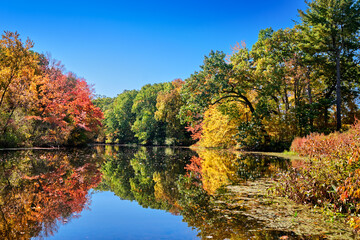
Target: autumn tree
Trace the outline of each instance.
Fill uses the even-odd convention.
[[[232,148],[236,147],[237,141],[236,136],[238,132],[238,127],[239,123],[236,119],[232,119],[230,116],[225,114],[218,109],[218,106],[211,106],[204,114],[202,137],[199,142],[199,146],[214,148]],[[239,105],[234,104],[230,107],[236,108],[234,109],[239,109]]]
[[[168,88],[158,93],[156,107],[155,118],[157,121],[161,121],[166,122],[166,141],[167,145],[173,144],[180,145],[188,145],[192,143],[189,132],[186,129],[186,125],[182,124],[178,116],[180,109],[185,103],[182,99],[180,92],[185,82],[180,79],[175,79],[169,84],[165,86]]]
[[[226,55],[224,53],[211,51],[208,57],[206,56],[200,72],[196,72],[187,79],[180,93],[186,104],[181,107],[179,115],[182,122],[190,124],[190,130],[198,134],[201,130],[202,122],[204,117],[204,113],[210,106],[223,103],[238,102],[243,108],[248,109],[249,114],[248,118],[255,114],[256,94],[253,90],[255,87],[256,81],[249,52],[246,48],[239,48],[236,57],[229,62],[225,60]],[[260,128],[263,132],[265,131],[261,125]]]
[[[74,145],[83,144],[94,138],[100,130],[101,122],[103,115],[100,109],[94,106],[92,102],[92,91],[84,79],[79,78],[73,73],[64,74],[62,67],[60,62],[53,61],[45,58],[43,67],[42,80],[38,85],[36,94],[37,98],[32,109],[31,114],[28,118],[33,120],[33,141],[42,144],[58,144],[56,145],[67,144]]]
[[[38,78],[38,55],[30,50],[33,46],[33,42],[27,39],[25,43],[21,42],[20,35],[16,32],[4,32],[0,41],[0,125],[1,138],[0,136],[1,145],[13,145],[26,139],[26,134],[29,134],[29,129],[26,124],[27,123],[25,118],[27,109],[32,106],[34,95],[34,91],[36,88],[36,82]],[[20,131],[16,131],[20,128]]]
[[[79,145],[87,143],[92,141],[96,136],[99,132],[101,127],[101,121],[103,118],[103,112],[97,107],[92,103],[93,94],[93,90],[87,83],[85,79],[79,78],[74,74],[70,73],[67,77],[68,77],[68,82],[72,77],[75,82],[75,86],[70,93],[71,99],[68,104],[70,113],[67,117],[71,119],[70,121],[74,126],[67,144],[74,145]]]
[[[74,145],[83,144],[95,138],[100,129],[100,122],[103,116],[99,108],[95,107],[91,101],[93,96],[92,91],[84,79],[78,78],[74,73],[65,73],[61,64],[31,50],[33,44],[29,39],[23,44],[17,32],[5,32],[0,41],[0,129],[0,145],[4,146],[29,145],[52,145],[67,144]]]
[[[298,43],[301,39],[301,31],[297,28],[292,29],[280,29],[276,31],[269,29],[261,30],[259,34],[259,39],[252,48],[251,52],[256,70],[256,76],[261,80],[261,91],[258,91],[258,99],[265,99],[266,105],[262,104],[262,106],[266,106],[267,112],[264,124],[269,127],[269,134],[279,136],[285,136],[281,139],[277,139],[277,141],[291,141],[294,136],[305,135],[314,130],[314,119],[319,117],[319,103],[324,98],[323,93],[327,86],[321,83],[321,79],[313,75],[314,67],[311,68],[305,54],[301,50]]]

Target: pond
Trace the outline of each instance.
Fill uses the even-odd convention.
[[[203,150],[192,151],[186,148],[102,146],[83,149],[4,151],[0,152],[0,239],[356,239],[344,221],[337,221],[325,216],[318,210],[295,204],[278,197],[274,197],[269,193],[278,172],[285,171],[298,162],[278,157],[251,153],[235,153],[227,151]]]

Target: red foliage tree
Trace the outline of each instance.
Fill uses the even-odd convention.
[[[99,108],[94,106],[91,100],[93,96],[92,91],[84,79],[77,78],[73,73],[63,74],[62,68],[60,62],[49,64],[50,60],[46,59],[43,68],[43,77],[37,88],[37,99],[31,115],[27,118],[34,120],[34,141],[41,144],[72,144],[74,145],[83,143],[92,138],[99,132],[101,125],[101,121],[103,118],[103,114]]]

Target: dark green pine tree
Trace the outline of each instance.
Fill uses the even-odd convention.
[[[360,33],[360,0],[314,0],[310,2],[306,1],[308,8],[305,12],[300,10],[299,11],[301,19],[301,25],[306,34],[304,47],[315,56],[321,58],[325,58],[335,66],[336,66],[336,77],[334,77],[334,81],[336,92],[337,130],[340,130],[342,126],[341,119],[341,112],[342,96],[341,94],[342,76],[343,65],[344,61],[355,61],[356,53],[359,49],[360,45],[359,39]]]

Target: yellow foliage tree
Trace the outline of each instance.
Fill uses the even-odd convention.
[[[238,120],[234,119],[229,116],[224,114],[219,110],[217,106],[211,106],[204,114],[202,137],[199,143],[199,145],[203,147],[216,148],[228,148],[235,147],[237,143],[235,136],[237,132],[238,124]]]
[[[18,33],[16,32],[6,32],[1,36],[0,43],[0,137],[1,135],[0,141],[8,142],[12,140],[6,138],[8,131],[14,128],[18,129],[17,133],[23,137],[25,137],[30,130],[27,128],[25,116],[27,111],[32,107],[31,104],[33,103],[32,99],[36,98],[35,89],[36,91],[36,81],[40,80],[39,76],[38,55],[31,50],[33,43],[29,39],[24,43],[22,42]]]

